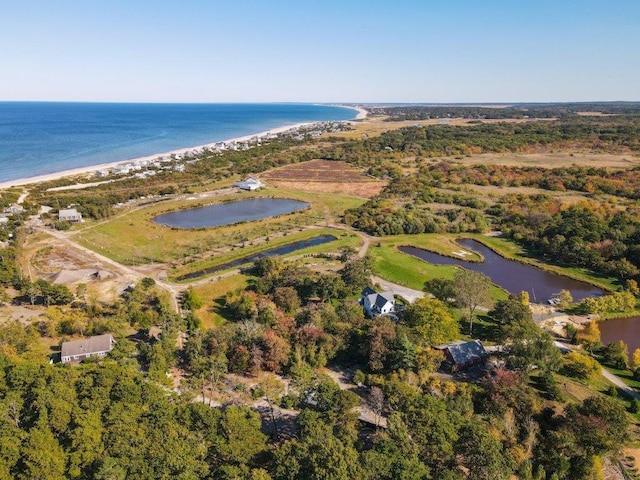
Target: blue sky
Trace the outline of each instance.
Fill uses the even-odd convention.
[[[640,100],[640,0],[631,0],[281,0],[8,0],[0,2],[0,48],[3,65],[0,71],[0,100],[222,102],[491,102],[540,101]]]

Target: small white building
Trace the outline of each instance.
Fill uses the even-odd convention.
[[[128,165],[118,165],[114,167],[113,167],[111,171],[112,174],[116,175],[125,174],[129,174],[132,168]]]
[[[379,315],[386,315],[395,313],[395,299],[392,292],[385,292],[379,293],[368,287],[363,290],[360,302],[369,317],[372,318]]]
[[[74,208],[64,209],[60,210],[58,215],[59,221],[65,221],[74,223],[78,222],[82,222],[82,217],[81,213]]]
[[[24,212],[24,208],[20,205],[19,204],[15,204],[5,208],[4,213],[10,214],[12,214],[10,215],[17,214]]]
[[[233,186],[244,190],[253,191],[265,187],[265,184],[259,180],[255,178],[250,176],[243,181],[233,183]]]

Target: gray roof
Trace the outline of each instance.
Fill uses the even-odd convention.
[[[361,295],[364,297],[370,295],[370,294],[374,294],[377,292],[368,286],[364,288]]]
[[[456,365],[462,365],[479,360],[487,356],[487,353],[480,341],[477,340],[448,346],[447,349]]]
[[[383,308],[387,303],[394,303],[394,295],[390,292],[384,292],[382,293],[374,293],[367,295],[368,300],[372,307],[372,309],[375,308],[379,310]]]
[[[77,217],[81,216],[77,209],[73,208],[71,209],[63,209],[59,210],[59,218]]]
[[[109,351],[112,349],[113,338],[111,334],[103,334],[69,342],[65,342],[62,344],[61,357],[71,357],[77,355],[84,355]]]

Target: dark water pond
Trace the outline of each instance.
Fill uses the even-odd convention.
[[[574,300],[603,295],[604,291],[594,286],[559,275],[545,271],[541,269],[502,257],[487,247],[472,239],[462,239],[457,242],[466,248],[479,253],[486,259],[482,264],[444,256],[414,247],[400,247],[400,251],[414,256],[430,263],[441,265],[456,265],[486,274],[496,284],[513,294],[517,294],[523,291],[527,291],[532,301],[539,303],[545,303],[555,294],[564,289],[570,291]]]
[[[627,344],[630,357],[636,348],[640,348],[640,317],[635,317],[607,320],[599,323],[599,328],[601,332],[601,340],[604,345],[622,340]]]
[[[282,255],[286,254],[309,247],[328,243],[338,239],[332,235],[321,235],[309,239],[293,242],[285,245],[242,257],[233,261],[200,270],[178,277],[177,280],[180,281],[190,280],[231,268],[237,267],[241,265],[254,262],[259,259],[266,256]]]
[[[200,208],[179,211],[160,215],[151,219],[156,223],[171,227],[188,229],[221,226],[246,221],[253,221],[301,210],[309,206],[308,203],[289,199],[273,198],[256,198],[251,199],[222,203]]]

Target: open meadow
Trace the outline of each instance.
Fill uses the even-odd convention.
[[[175,267],[208,257],[218,256],[231,250],[249,246],[258,242],[273,245],[276,239],[311,225],[329,225],[336,222],[341,212],[345,209],[362,203],[363,199],[347,195],[324,193],[313,193],[281,188],[267,188],[261,191],[248,194],[237,194],[221,197],[219,201],[230,201],[250,198],[273,197],[301,200],[312,204],[306,210],[253,222],[247,222],[214,228],[188,229],[171,228],[153,223],[152,218],[162,213],[201,207],[212,203],[203,201],[195,196],[190,199],[168,202],[126,212],[106,221],[82,226],[73,233],[74,240],[86,247],[126,265],[138,265],[142,263],[166,263]]]

